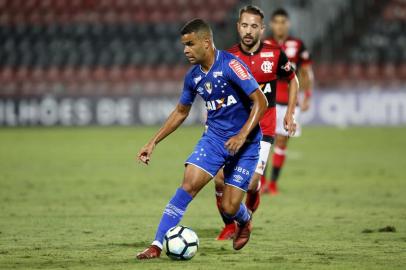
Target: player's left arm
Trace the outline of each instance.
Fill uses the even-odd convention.
[[[189,114],[196,95],[196,91],[194,91],[190,83],[190,71],[185,77],[183,90],[178,103],[176,107],[169,116],[162,126],[151,140],[145,145],[140,150],[137,155],[137,159],[144,164],[148,165],[153,151],[156,145],[177,129],[184,121],[188,116]]]
[[[137,155],[137,159],[142,163],[148,165],[151,158],[152,153],[158,143],[164,139],[178,128],[184,121],[188,116],[191,109],[191,105],[184,104],[178,103],[176,107],[169,116],[157,133],[152,137],[150,141],[141,148]]]
[[[299,82],[294,70],[285,53],[281,49],[278,63],[277,74],[279,79],[285,79],[289,81],[289,89],[288,87],[289,94],[288,107],[286,113],[284,117],[284,127],[288,132],[289,136],[293,136],[296,131],[296,123],[294,117],[295,110],[297,102],[298,91],[299,87]]]
[[[289,89],[288,87],[289,95],[288,106],[286,113],[284,117],[284,127],[288,132],[289,136],[293,136],[295,134],[296,130],[296,123],[294,118],[295,108],[296,108],[299,85],[299,81],[296,75],[295,74],[293,78],[289,83]]]
[[[266,110],[268,105],[267,100],[265,96],[261,90],[257,89],[249,95],[249,97],[253,103],[249,117],[242,128],[238,134],[230,138],[225,144],[226,149],[233,155],[236,154],[245,142],[248,136],[254,128],[258,125],[259,121],[262,117]]]
[[[304,93],[304,95],[303,99],[301,103],[301,111],[306,111],[310,108],[310,103],[314,81],[314,76],[312,66],[309,62],[309,64],[302,65],[299,69],[299,79],[301,87],[302,90],[303,88]]]
[[[309,51],[308,51],[303,43],[301,43],[301,45],[299,53],[299,71],[298,69],[299,80],[301,88],[304,92],[304,97],[301,103],[301,111],[305,111],[309,109],[312,92],[313,87],[314,77],[312,66],[312,60]]]

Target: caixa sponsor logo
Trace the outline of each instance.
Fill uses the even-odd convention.
[[[224,98],[206,101],[206,107],[208,111],[218,110],[218,109],[230,106],[237,103],[237,101],[232,94],[227,97],[224,97]]]
[[[264,94],[270,93],[272,92],[272,88],[270,83],[269,82],[267,83],[263,83],[259,84],[260,87]]]

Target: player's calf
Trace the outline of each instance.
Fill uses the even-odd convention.
[[[251,221],[251,215],[245,204],[241,203],[240,204],[238,209],[234,214],[230,211],[234,211],[235,207],[234,205],[232,206],[228,209],[226,207],[225,211],[230,210],[229,212],[225,212],[224,214],[235,221],[237,224],[235,234],[233,240],[233,249],[238,250],[245,246],[249,240],[252,228]]]
[[[279,145],[275,147],[273,157],[272,170],[271,181],[268,186],[268,189],[271,194],[272,195],[276,195],[278,192],[277,181],[279,178],[280,173],[282,168],[283,167],[286,156],[286,143],[284,142],[279,144]]]
[[[272,172],[271,181],[277,182],[276,181],[278,180],[280,173],[280,171],[284,164],[286,156],[287,141],[287,137],[282,136],[278,135],[277,143],[274,149],[273,159],[272,162]]]
[[[145,259],[156,258],[160,256],[160,252],[157,251],[157,248],[162,251],[162,247],[164,236],[169,229],[177,225],[183,217],[185,211],[195,195],[200,191],[203,186],[209,182],[212,177],[204,171],[195,166],[186,166],[185,175],[182,185],[182,187],[178,188],[176,192],[164,209],[164,211],[156,233],[155,239],[150,247],[138,254],[137,259]]]
[[[219,234],[216,238],[216,240],[228,240],[233,239],[235,232],[236,228],[234,220],[225,215],[224,216],[222,205],[222,200],[224,189],[224,175],[222,170],[220,170],[215,179],[215,189],[216,203],[219,213],[220,214],[225,225],[222,229]]]
[[[260,175],[256,174],[253,176],[258,179],[257,180],[257,181],[250,183],[250,186],[248,190],[247,191],[245,204],[249,210],[253,213],[258,209],[260,202],[260,191],[261,185],[259,181]]]

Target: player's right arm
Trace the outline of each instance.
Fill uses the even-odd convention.
[[[176,107],[169,116],[165,122],[152,139],[144,146],[141,149],[137,155],[138,160],[143,163],[147,165],[150,161],[151,155],[156,145],[170,134],[176,130],[184,121],[188,116],[192,105],[196,96],[196,92],[192,86],[192,78],[190,78],[190,72],[185,77],[183,90],[180,98],[179,102]]]
[[[186,105],[179,103],[169,116],[165,122],[155,135],[146,145],[142,147],[137,156],[138,160],[147,165],[148,165],[151,155],[156,145],[170,134],[176,130],[184,121],[188,116],[192,105]]]

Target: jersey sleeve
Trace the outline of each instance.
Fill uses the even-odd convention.
[[[192,105],[195,99],[197,93],[194,90],[192,86],[191,79],[188,73],[186,76],[185,76],[183,89],[180,97],[179,102],[180,103],[187,106]]]
[[[251,95],[256,89],[259,89],[259,86],[257,82],[246,65],[236,59],[232,59],[228,62],[227,66],[227,70],[228,78],[232,84],[236,86],[242,90],[247,96]]]
[[[309,52],[303,43],[301,43],[301,46],[299,50],[299,66],[301,65],[305,65],[313,63],[312,62],[311,56]]]
[[[294,69],[291,64],[286,55],[281,49],[278,62],[277,73],[278,78],[285,79],[289,80],[289,81],[293,79],[295,75]]]

